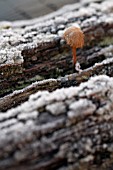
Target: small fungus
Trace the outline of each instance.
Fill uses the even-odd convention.
[[[67,44],[71,46],[72,50],[73,58],[73,62],[74,70],[75,72],[75,67],[76,65],[76,70],[79,71],[80,71],[80,66],[79,66],[77,62],[76,64],[76,48],[82,48],[84,44],[84,35],[82,31],[79,27],[74,26],[70,26],[72,27],[67,28],[64,33],[63,36],[64,39],[66,40]]]

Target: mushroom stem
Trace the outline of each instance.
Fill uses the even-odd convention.
[[[73,70],[75,73],[75,69],[76,59],[76,48],[74,47],[72,48],[73,60]]]
[[[74,47],[72,48],[73,58],[73,63],[75,66],[76,62],[76,48]]]

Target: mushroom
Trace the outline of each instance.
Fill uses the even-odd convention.
[[[84,44],[84,35],[82,31],[79,27],[74,26],[70,26],[72,27],[67,28],[64,33],[63,36],[67,43],[67,44],[71,46],[72,50],[73,58],[73,62],[74,70],[75,72],[75,63],[76,65],[76,70],[79,71],[80,71],[80,66],[77,62],[76,64],[76,48],[82,48]]]

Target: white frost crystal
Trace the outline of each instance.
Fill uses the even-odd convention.
[[[30,112],[24,113],[19,114],[18,117],[19,120],[25,120],[32,119],[36,119],[38,115],[38,112],[37,111],[33,111],[32,114]]]
[[[108,0],[104,1],[101,5],[101,7],[102,5],[101,10],[105,12],[112,11],[113,9],[113,1],[111,0]]]
[[[1,50],[0,53],[0,64],[4,63],[6,60],[6,51],[5,50]]]
[[[93,77],[87,82],[81,84],[80,86],[76,87],[65,88],[59,89],[53,92],[49,92],[45,91],[34,94],[30,97],[28,101],[19,106],[4,113],[0,113],[0,121],[6,121],[10,119],[14,119],[16,116],[18,120],[30,121],[28,120],[38,119],[41,113],[40,114],[41,109],[43,109],[53,115],[57,116],[61,114],[67,114],[68,119],[73,119],[75,120],[80,117],[85,116],[93,115],[93,113],[100,115],[106,114],[107,115],[106,119],[108,119],[109,115],[113,114],[112,110],[113,106],[113,78],[104,75],[100,75],[100,76]],[[96,105],[90,97],[99,99],[102,105],[104,100],[104,106],[99,108],[96,107]],[[8,123],[2,126],[8,126],[6,125],[11,123],[11,122],[6,122]],[[15,124],[15,119],[13,122],[12,120],[12,124]],[[78,100],[75,100],[77,96]],[[107,99],[107,102],[105,102],[105,99]],[[103,99],[102,97],[98,96],[103,96]]]
[[[73,110],[68,113],[69,118],[72,118],[77,117],[81,115],[85,115],[94,114],[92,113],[96,110],[96,106],[90,101],[86,99],[81,99],[78,101],[76,101],[70,105],[70,109]]]
[[[56,103],[48,105],[47,104],[46,110],[50,112],[50,113],[54,115],[58,115],[66,112],[66,107],[63,102],[56,102]]]
[[[4,25],[2,29],[0,29],[0,63],[1,65],[6,64],[13,64],[17,63],[19,64],[23,63],[23,57],[21,53],[24,48],[27,47],[33,48],[38,46],[39,43],[42,43],[42,39],[44,44],[44,42],[50,42],[54,39],[58,37],[58,35],[47,33],[46,34],[42,33],[38,34],[38,30],[37,32],[35,31],[26,32],[26,29],[16,28],[14,28],[4,29]]]
[[[20,49],[19,47],[18,49],[18,44],[21,42],[25,43],[24,42],[25,40],[20,33],[15,30],[12,30],[11,28],[9,29],[1,29],[0,32],[0,41],[1,39],[0,44],[0,64],[10,64],[19,63],[19,64],[23,62],[23,55],[22,57],[21,52],[23,48],[22,44]]]
[[[95,24],[95,20],[97,22],[103,21],[108,24],[110,24],[113,22],[112,18],[113,18],[112,10],[113,12],[113,1],[111,0],[107,0],[101,3],[95,3],[99,1],[97,0],[86,0],[81,0],[81,3],[74,4],[66,6],[61,9],[53,14],[53,13],[46,16],[30,20],[23,21],[9,22],[6,21],[0,22],[0,65],[5,64],[23,63],[23,57],[21,53],[21,51],[25,48],[34,48],[38,46],[39,45],[37,44],[54,41],[52,40],[56,38],[62,37],[63,33],[63,29],[65,28],[65,23],[69,25],[68,20],[73,19],[73,15],[75,18],[79,17],[79,18],[83,17],[83,18],[87,16],[87,20],[86,18],[82,23],[80,20],[75,23],[80,24],[81,27],[88,26],[91,24]],[[58,31],[56,28],[57,34],[51,34],[51,31],[47,28],[58,27]],[[99,21],[95,15],[98,11],[99,16],[101,14]],[[86,7],[82,4],[87,4],[89,1],[89,5]],[[105,13],[108,13],[108,17],[106,17]],[[73,22],[70,22],[71,25],[73,25]],[[94,13],[94,17],[89,17],[93,15]],[[109,11],[111,12],[109,15]]]

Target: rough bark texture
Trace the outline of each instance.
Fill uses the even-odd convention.
[[[16,106],[28,99],[29,96],[34,93],[41,90],[45,90],[52,91],[58,88],[64,87],[68,87],[73,85],[78,85],[82,82],[87,81],[91,76],[105,74],[111,76],[113,75],[113,58],[109,58],[109,59],[104,60],[100,63],[97,64],[97,62],[93,67],[89,67],[89,68],[84,70],[80,73],[76,73],[68,75],[67,75],[64,77],[59,78],[55,79],[51,79],[45,80],[38,82],[33,83],[32,85],[28,86],[25,88],[21,90],[15,91],[11,94],[4,97],[0,98],[0,111],[6,111],[6,110]]]
[[[0,113],[0,137],[1,135],[0,144],[0,169],[2,170],[6,169],[9,170],[25,170],[25,169],[29,170],[33,169],[34,170],[55,170],[53,169],[62,170],[68,170],[66,169],[77,170],[84,169],[89,170],[93,169],[95,170],[99,169],[101,170],[106,169],[104,170],[110,169],[113,163],[113,120],[113,79],[103,75],[93,78],[87,82],[82,84],[78,87],[72,87],[65,89],[60,89],[50,93],[48,91],[40,92],[30,96],[29,100],[20,106],[14,109],[8,111],[4,113]]]
[[[98,0],[94,2],[90,0],[83,0],[79,3],[74,5],[69,5],[47,16],[32,20],[15,22],[4,22],[0,23],[0,106],[0,170],[75,170],[112,170],[113,164],[113,77],[113,16],[113,4],[110,0],[104,1]],[[72,73],[72,55],[69,47],[62,38],[63,30],[74,23],[79,24],[85,35],[85,45],[83,49],[77,49],[77,58],[83,70],[79,73]]]
[[[81,50],[77,50],[78,61],[80,62],[82,69],[88,68],[90,66],[94,65],[95,62],[101,62],[103,59],[111,57],[113,53],[113,49],[111,45],[113,42],[113,16],[112,9],[113,5],[111,1],[105,1],[94,3],[89,3],[86,1],[78,4],[72,5],[65,7],[58,11],[45,17],[28,21],[7,23],[0,23],[0,40],[1,38],[0,47],[0,81],[0,95],[1,97],[18,89],[25,87],[35,81],[50,78],[56,78],[60,75],[61,76],[72,73],[72,55],[70,52],[70,48],[65,43],[62,38],[62,34],[65,28],[75,23],[79,24],[85,35],[85,47]]]

